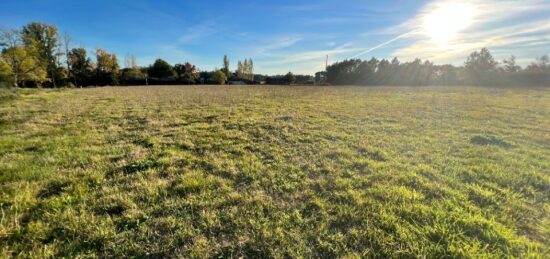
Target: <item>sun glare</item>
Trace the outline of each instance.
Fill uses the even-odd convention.
[[[456,37],[459,32],[465,29],[473,23],[476,14],[476,10],[471,4],[461,3],[447,3],[436,8],[424,16],[422,28],[424,32],[436,42],[440,44],[447,44]]]

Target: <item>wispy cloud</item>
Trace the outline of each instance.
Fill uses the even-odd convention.
[[[196,26],[186,28],[183,34],[178,40],[179,43],[185,44],[194,43],[198,42],[205,37],[209,36],[218,32],[219,31],[215,25],[212,21],[208,21]]]
[[[256,48],[256,51],[258,55],[272,54],[272,52],[290,47],[302,40],[302,37],[294,36],[283,36],[281,37],[271,38],[267,40],[268,42]]]
[[[401,39],[406,38],[418,32],[419,31],[412,31],[410,32],[404,33],[397,36],[391,39],[372,47],[365,50],[363,50],[360,52],[351,57],[352,58],[357,58],[365,55],[369,53],[384,47],[396,41]]]

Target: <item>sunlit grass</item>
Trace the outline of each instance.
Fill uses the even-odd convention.
[[[189,257],[334,257],[338,256],[431,257],[548,257],[550,241],[550,91],[546,89],[433,88],[285,87],[140,87],[63,90],[0,91],[0,250],[2,256],[41,257],[45,256],[154,257],[184,256]]]

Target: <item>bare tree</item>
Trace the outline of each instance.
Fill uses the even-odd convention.
[[[139,67],[137,65],[136,57],[132,54],[130,58],[130,62],[131,68],[135,69],[135,68]]]
[[[129,68],[133,69],[137,68],[137,65],[136,58],[133,54],[129,54],[129,53],[125,55],[124,62],[125,68]]]
[[[66,32],[65,31],[62,41],[62,46],[64,50],[65,59],[67,70],[68,76],[72,78],[76,87],[77,84],[77,81],[76,76],[72,72],[69,55],[70,53],[72,39],[68,33]]]
[[[513,55],[508,58],[503,60],[504,70],[505,72],[512,73],[519,72],[521,69],[521,67],[516,64],[516,57]]]
[[[10,29],[12,30],[1,30],[0,33],[0,46],[4,46],[7,49],[16,47],[22,44],[22,43],[19,30]]]

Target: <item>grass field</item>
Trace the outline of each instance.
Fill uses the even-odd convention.
[[[396,87],[363,88],[357,87],[182,87],[101,88],[64,90],[0,90],[0,256],[47,257],[326,257],[504,257],[541,258],[550,256],[550,89],[446,87],[418,88]]]

